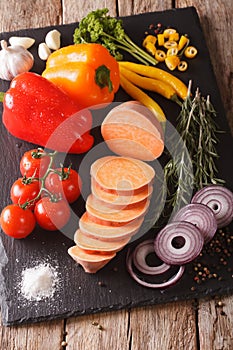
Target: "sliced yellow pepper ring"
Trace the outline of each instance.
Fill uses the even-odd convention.
[[[160,62],[163,62],[164,61],[166,57],[166,53],[164,51],[160,50],[156,50],[155,57],[156,60]]]
[[[178,65],[180,62],[180,60],[178,56],[167,56],[165,60],[165,63],[168,68],[173,71]]]
[[[167,55],[168,56],[176,56],[178,53],[178,49],[176,48],[170,48],[169,50],[168,48]]]
[[[178,65],[178,70],[181,71],[186,71],[188,67],[188,65],[186,61],[180,61],[180,63]]]
[[[143,46],[146,47],[147,43],[149,42],[155,45],[157,40],[156,36],[151,35],[147,35],[144,40],[143,42]]]
[[[177,42],[175,41],[168,41],[164,43],[164,46],[166,49],[175,48],[177,47]]]
[[[182,35],[180,38],[178,45],[178,49],[179,51],[184,48],[184,46],[188,43],[189,39],[186,35]]]
[[[146,50],[152,55],[155,56],[156,50],[156,49],[155,45],[151,42],[147,42],[147,44],[145,46]]]
[[[158,44],[159,46],[163,46],[164,44],[164,34],[158,34],[157,36],[158,40]]]
[[[197,54],[197,49],[193,46],[189,46],[185,49],[184,54],[187,58],[194,58]]]
[[[177,32],[175,33],[169,34],[168,40],[171,41],[178,41],[179,39],[179,33]]]
[[[165,39],[169,38],[169,35],[174,34],[176,33],[176,29],[170,28],[166,28],[168,29],[165,29],[163,33],[165,38],[167,38]]]

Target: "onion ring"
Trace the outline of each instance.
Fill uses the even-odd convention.
[[[131,277],[137,282],[141,285],[145,287],[160,289],[164,289],[170,286],[175,284],[182,276],[184,272],[185,268],[184,266],[180,266],[178,272],[167,281],[166,282],[158,283],[149,283],[140,279],[133,270],[132,264],[133,260],[133,255],[132,253],[127,256],[126,264],[127,268],[127,269]]]
[[[223,186],[219,185],[211,185],[203,188],[197,192],[193,197],[191,203],[201,203],[206,205],[211,208],[214,213],[217,222],[218,228],[224,227],[231,223],[233,216],[233,194],[230,190]]]
[[[158,234],[155,239],[154,244],[155,251],[158,257],[167,264],[172,265],[182,265],[187,263],[195,259],[200,253],[203,247],[204,241],[203,236],[200,231],[196,226],[191,223],[187,222],[172,222],[164,227]]]
[[[204,243],[208,243],[213,237],[215,234],[217,230],[217,222],[214,214],[212,210],[207,206],[203,204],[199,203],[193,203],[187,205],[180,209],[174,217],[173,220],[176,221],[184,221],[189,222],[196,226],[200,231],[202,234],[204,238]]]
[[[165,272],[169,269],[170,269],[170,265],[165,264],[164,261],[161,265],[155,266],[149,266],[146,261],[146,257],[151,253],[155,253],[154,246],[154,242],[153,238],[148,240],[144,241],[138,245],[135,249],[133,253],[133,263],[136,268],[140,271],[145,274],[152,275],[156,275],[161,274]]]

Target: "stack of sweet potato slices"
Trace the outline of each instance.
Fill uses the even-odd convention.
[[[118,156],[107,156],[99,159],[94,162],[91,167],[91,193],[88,197],[86,203],[86,211],[79,220],[79,228],[75,234],[74,240],[76,244],[67,251],[84,269],[87,273],[95,273],[111,260],[115,256],[118,251],[122,249],[139,230],[142,224],[149,207],[150,199],[153,189],[153,183],[155,172],[153,168],[144,162],[133,158]]]

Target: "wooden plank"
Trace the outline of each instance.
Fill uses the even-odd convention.
[[[9,0],[7,1],[0,1],[0,14],[1,18],[0,25],[0,32],[8,31],[12,31],[20,29],[29,28],[43,27],[49,25],[54,25],[62,23],[61,10],[61,5],[60,0],[53,0],[49,1],[45,0],[35,1],[28,0],[22,1]]]
[[[117,15],[116,5],[116,1],[114,0],[100,0],[90,1],[70,0],[63,0],[63,23],[70,23],[74,22],[79,21],[91,11],[98,9],[104,8],[108,8],[109,10],[109,14],[113,16]]]
[[[191,302],[185,302],[171,303],[164,305],[159,305],[151,307],[137,308],[132,310],[130,314],[130,321],[129,334],[131,338],[131,349],[138,350],[142,349],[147,350],[151,349],[156,350],[166,350],[170,349],[189,350],[193,350],[197,349],[196,329],[195,320],[195,309]]]
[[[63,321],[54,321],[50,322],[47,322],[30,325],[26,325],[14,327],[0,327],[0,339],[1,349],[18,350],[27,350],[31,349],[35,350],[48,349],[60,349],[63,339]]]
[[[172,0],[166,0],[162,1],[158,0],[156,1],[150,0],[146,0],[142,1],[140,0],[130,1],[118,0],[119,16],[124,16],[143,13],[156,11],[160,11],[172,8]]]
[[[233,90],[233,76],[232,72],[233,62],[232,54],[233,50],[232,29],[232,24],[233,2],[230,0],[223,1],[219,0],[214,1],[210,0],[203,1],[201,0],[176,0],[176,6],[178,7],[195,6],[199,15],[212,62],[214,71],[216,76],[221,96],[225,109],[226,114],[233,134],[233,98],[232,94]]]
[[[29,0],[21,1],[10,0],[0,2],[0,31],[2,32],[34,27],[42,27],[48,25],[60,24],[62,19],[61,16],[61,9],[60,0],[50,0],[52,1],[42,0],[39,2]],[[22,350],[27,350],[31,349],[35,350],[46,349],[60,349],[63,336],[64,320],[46,323],[41,323],[33,325],[26,325],[18,327],[4,327],[0,326],[0,339],[1,349]]]
[[[198,323],[199,327],[200,350],[211,349],[218,349],[231,350],[233,345],[233,331],[232,333],[233,326],[233,297],[224,297],[220,298],[216,298],[215,300],[210,300],[208,301],[204,300],[199,303]]]
[[[204,1],[198,0],[176,0],[176,7],[195,6],[199,15],[204,34],[210,54],[214,71],[218,84],[222,100],[224,105],[227,118],[233,134],[233,104],[232,93],[233,89],[232,68],[232,62],[233,43],[231,29],[231,14],[233,11],[233,4],[231,0],[219,1],[214,1],[208,0]],[[229,296],[218,300],[224,304],[220,308],[215,300],[202,300],[199,304],[198,321],[200,345],[200,350],[213,349],[231,349],[233,342],[232,330],[233,320],[233,296]]]
[[[128,335],[127,328],[128,330],[129,315],[126,310],[116,312],[100,313],[95,315],[91,315],[83,316],[76,318],[71,318],[67,320],[66,329],[67,335],[66,339],[67,345],[67,349],[72,350],[83,349],[93,349],[98,350],[109,349],[120,350],[128,348]]]

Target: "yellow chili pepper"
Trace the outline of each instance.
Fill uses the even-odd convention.
[[[156,50],[156,49],[155,45],[151,42],[147,42],[145,46],[146,50],[153,56],[155,56]]]
[[[176,92],[173,87],[165,82],[162,81],[157,79],[145,77],[140,75],[121,66],[120,67],[120,74],[122,75],[132,83],[141,88],[158,93],[159,94],[168,99],[174,100],[178,99],[177,98]]]
[[[143,41],[143,44],[142,44],[145,48],[148,42],[153,44],[155,45],[157,40],[156,36],[152,35],[147,35]]]
[[[163,46],[164,44],[164,34],[159,34],[157,35],[158,41],[158,46]]]
[[[180,61],[180,63],[178,65],[178,70],[181,71],[186,71],[188,67],[188,65],[186,61]]]
[[[172,48],[176,48],[177,46],[177,42],[175,41],[168,41],[164,43],[164,47],[167,49]]]
[[[184,48],[184,47],[189,41],[188,37],[186,35],[182,35],[180,38],[178,45],[178,49],[179,51]]]
[[[150,78],[158,79],[165,82],[173,87],[179,97],[180,97],[184,100],[187,96],[188,92],[188,89],[186,85],[179,79],[178,78],[162,69],[160,69],[156,67],[148,66],[141,64],[134,63],[132,62],[120,61],[118,62],[120,67],[124,67],[134,72]]]
[[[178,65],[180,62],[180,60],[178,56],[167,56],[165,60],[165,63],[168,68],[173,71]]]
[[[151,110],[154,114],[157,119],[161,122],[165,122],[166,118],[164,113],[160,106],[149,96],[144,92],[136,86],[133,84],[121,74],[120,75],[120,82],[121,86],[126,93],[134,99],[140,102]]]
[[[155,57],[156,60],[160,62],[163,62],[164,61],[166,57],[166,53],[164,51],[160,50],[156,50]]]
[[[187,58],[194,58],[197,54],[197,49],[193,46],[189,46],[185,49],[184,54]]]

